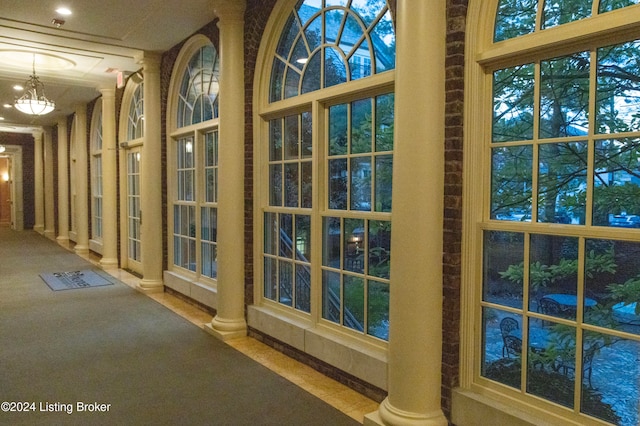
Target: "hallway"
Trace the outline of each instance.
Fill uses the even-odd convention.
[[[3,368],[0,390],[1,401],[35,402],[37,412],[0,413],[0,423],[23,424],[79,423],[106,424],[174,423],[191,424],[314,424],[351,424],[362,421],[363,415],[376,409],[376,403],[250,338],[238,338],[228,344],[276,373],[264,369],[200,329],[203,324],[211,321],[211,316],[166,293],[152,295],[156,303],[133,289],[139,279],[121,270],[115,269],[107,271],[118,280],[114,285],[76,290],[53,291],[38,277],[40,273],[96,268],[95,259],[79,257],[57,244],[32,231],[17,232],[0,227],[0,253],[4,261],[0,266],[0,362]],[[103,403],[106,412],[78,413],[76,402]],[[73,404],[74,414],[67,414],[65,404]],[[242,389],[250,389],[243,405]],[[322,398],[328,405],[311,395]]]

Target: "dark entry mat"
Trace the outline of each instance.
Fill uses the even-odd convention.
[[[40,274],[40,276],[51,289],[55,291],[93,287],[110,285],[114,284],[102,276],[91,270],[82,270],[78,271],[46,273]]]

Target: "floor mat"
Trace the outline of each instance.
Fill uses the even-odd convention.
[[[112,285],[113,283],[95,272],[90,270],[82,270],[78,271],[46,273],[40,274],[40,276],[51,289],[55,291],[93,287]]]

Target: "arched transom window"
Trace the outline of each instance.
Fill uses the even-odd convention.
[[[482,237],[475,243],[475,279],[468,284],[478,286],[476,319],[483,325],[476,333],[476,383],[579,424],[597,419],[614,424],[634,425],[639,423],[637,402],[640,398],[640,366],[636,360],[640,349],[640,177],[640,30],[640,10],[635,1],[601,0],[520,1],[501,0],[495,4],[492,39],[479,42],[480,74],[477,87],[482,96],[482,112],[468,111],[484,131],[483,139],[476,138],[472,150],[478,149],[485,178],[478,181],[472,205],[484,207],[473,214]]]

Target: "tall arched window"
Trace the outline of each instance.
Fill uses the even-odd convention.
[[[202,284],[212,287],[217,276],[218,142],[218,97],[219,57],[210,40],[203,36],[195,36],[186,43],[175,63],[170,90],[169,108],[171,112],[169,123],[168,173],[170,182],[168,198],[172,206],[169,215],[169,222],[172,248],[170,259],[170,270],[179,275],[188,277],[191,282],[197,281]],[[189,293],[192,297],[199,299],[196,293]]]
[[[102,172],[102,101],[100,98],[96,103],[92,116],[91,129],[91,162],[90,166],[91,174],[91,204],[92,224],[91,228],[92,232],[92,240],[100,242],[102,239],[102,219],[103,215],[102,202],[103,189]]]
[[[353,340],[384,348],[388,337],[388,328],[391,216],[391,179],[393,160],[395,38],[390,9],[385,1],[362,2],[358,1],[305,0],[283,2],[274,14],[280,24],[273,25],[280,35],[264,51],[264,74],[260,90],[260,149],[256,160],[257,178],[256,231],[256,271],[259,305],[313,328],[350,336]]]
[[[467,175],[466,243],[470,247],[466,283],[475,316],[469,320],[482,325],[474,331],[474,365],[468,365],[471,384],[505,395],[542,416],[582,423],[598,419],[615,424],[637,425],[640,373],[637,356],[640,350],[640,263],[636,260],[640,249],[640,72],[640,7],[633,1],[528,1],[502,0],[478,6],[472,57],[478,61],[470,66],[471,88],[481,102],[467,105],[471,126],[467,131],[467,172],[481,170],[482,175]]]

